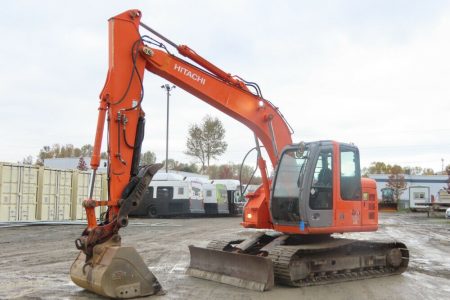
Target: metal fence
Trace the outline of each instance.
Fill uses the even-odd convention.
[[[91,176],[90,172],[83,172],[75,170],[60,170],[34,166],[22,165],[6,163],[0,163],[0,221],[30,221],[41,220],[46,221],[79,220],[86,219],[85,211],[82,205],[82,201],[87,198],[89,181]],[[107,200],[107,181],[106,174],[97,174],[94,189],[94,198],[98,200]],[[101,212],[100,208],[96,208],[97,216]]]

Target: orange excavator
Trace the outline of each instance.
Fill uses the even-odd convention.
[[[359,150],[355,145],[329,141],[291,143],[292,130],[278,108],[264,98],[258,85],[227,73],[203,58],[187,46],[176,44],[141,22],[141,11],[130,10],[109,19],[109,69],[105,85],[101,93],[97,128],[91,164],[92,172],[88,199],[83,202],[89,224],[75,243],[80,252],[70,271],[72,280],[80,286],[101,295],[116,298],[129,298],[163,293],[163,289],[134,248],[122,246],[118,230],[128,225],[128,213],[138,205],[153,176],[162,165],[138,166],[144,131],[145,115],[141,107],[144,95],[143,80],[145,70],[164,78],[247,126],[254,134],[262,185],[254,193],[248,194],[241,225],[252,230],[247,238],[211,241],[207,248],[189,247],[191,258],[187,273],[194,276],[261,291],[270,289],[275,282],[293,286],[305,286],[399,274],[407,268],[409,257],[408,248],[401,242],[381,242],[346,239],[332,234],[350,232],[376,231],[378,227],[378,211],[376,185],[373,180],[360,177]],[[96,169],[99,165],[101,146],[105,122],[108,136],[108,201],[92,199]],[[266,163],[261,154],[261,148],[265,149],[275,171],[273,178],[268,176]],[[97,206],[108,206],[104,220],[98,224],[95,212]],[[173,47],[191,62],[181,59],[170,52],[168,46]],[[140,35],[140,26],[150,32],[152,36]]]

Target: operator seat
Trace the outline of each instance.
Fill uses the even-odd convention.
[[[319,172],[318,179],[318,184],[324,186],[332,186],[332,171],[327,167],[325,168],[324,168]]]

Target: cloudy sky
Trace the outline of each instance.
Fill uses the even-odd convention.
[[[36,156],[43,145],[72,143],[77,146],[93,142],[96,124],[98,97],[105,81],[107,69],[107,19],[127,9],[138,8],[143,12],[142,21],[179,44],[186,44],[226,71],[259,84],[265,97],[277,105],[295,130],[294,142],[328,139],[354,143],[360,147],[363,167],[375,161],[441,169],[441,160],[450,165],[450,1],[224,1],[9,1],[2,3],[0,14],[0,99],[1,105],[0,130],[1,134],[0,161],[16,162],[29,155]],[[199,121],[207,114],[219,117],[225,125],[228,150],[216,163],[239,162],[254,143],[252,133],[242,125],[180,89],[176,89],[171,96],[170,157],[187,163],[193,159],[184,155],[188,126]],[[155,151],[159,162],[165,155],[165,92],[159,87],[167,81],[146,72],[144,108],[147,115],[146,138],[142,149]]]

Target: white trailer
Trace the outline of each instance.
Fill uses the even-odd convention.
[[[201,182],[191,180],[181,175],[169,173],[157,173],[153,178],[148,189],[139,205],[130,215],[136,215],[153,217],[162,216],[182,215],[201,214],[205,213],[203,200],[204,201]]]
[[[428,210],[429,206],[430,205],[425,205],[431,203],[430,194],[430,188],[426,186],[410,186],[409,189],[409,205],[411,210]]]
[[[225,185],[227,189],[227,194],[229,213],[232,215],[238,215],[242,214],[244,205],[245,205],[245,200],[242,196],[241,198],[240,189],[240,184],[239,180],[231,179],[215,179],[210,182],[214,184],[220,183]]]
[[[443,189],[440,189],[435,200],[433,204],[433,209],[437,211],[447,211],[450,206],[450,192],[445,188],[441,188]]]
[[[208,215],[229,214],[229,207],[228,202],[227,189],[224,184],[216,183],[205,183],[202,185],[204,196],[204,203],[205,213]]]

